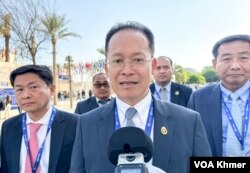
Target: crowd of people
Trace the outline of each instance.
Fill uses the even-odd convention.
[[[41,65],[26,65],[18,68],[11,72],[10,81],[15,91],[17,103],[24,112],[3,122],[1,132],[1,172],[6,173],[22,172],[29,173],[33,172],[48,173],[87,173],[114,172],[116,166],[109,162],[106,150],[106,145],[110,135],[120,128],[131,126],[143,129],[153,142],[154,149],[153,158],[147,163],[148,173],[190,173],[190,157],[250,157],[250,131],[248,127],[250,112],[250,35],[231,35],[221,39],[214,46],[212,50],[214,56],[213,66],[220,79],[217,83],[200,88],[194,91],[190,87],[172,81],[173,71],[173,60],[167,56],[154,57],[155,45],[153,32],[145,26],[137,22],[118,23],[110,29],[106,36],[105,43],[105,54],[106,58],[105,73],[98,73],[93,76],[93,85],[89,98],[78,101],[74,114],[55,108],[50,100],[55,91],[52,74],[48,67]],[[151,74],[155,80],[151,84]],[[111,96],[111,89],[114,93],[115,97]],[[81,95],[85,97],[85,90]]]

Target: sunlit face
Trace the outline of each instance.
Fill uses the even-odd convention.
[[[93,84],[93,92],[96,98],[97,97],[99,99],[104,100],[108,99],[110,95],[111,92],[110,87],[110,86],[107,76],[103,74],[99,74],[101,75],[97,75],[94,79]]]
[[[157,67],[153,68],[153,75],[155,80],[158,85],[163,86],[167,85],[171,80],[172,79],[173,71],[171,64],[172,63],[168,60],[170,59],[164,58],[157,58],[156,61],[156,66]]]
[[[40,118],[47,112],[50,106],[50,101],[51,97],[53,94],[55,89],[53,85],[49,86],[45,85],[47,84],[35,74],[33,73],[27,73],[16,76],[14,83],[14,88],[16,96],[16,100],[21,109],[28,113],[31,117],[36,118],[34,119]]]
[[[107,61],[109,62],[117,58],[127,62],[120,67],[114,67],[111,65],[106,65],[106,71],[109,77],[112,89],[113,89],[119,99],[120,99],[132,106],[139,102],[143,98],[147,95],[149,89],[151,70],[151,65],[149,60],[151,59],[151,55],[149,47],[147,38],[140,32],[132,30],[123,30],[114,34],[111,38],[108,46],[107,57]],[[132,60],[145,58],[146,62],[139,65],[131,63]]]
[[[246,81],[250,79],[250,45],[248,42],[240,41],[234,41],[232,42],[223,44],[219,47],[217,59],[213,59],[213,65],[217,73],[221,79],[223,86],[232,91],[236,90],[245,84]]]

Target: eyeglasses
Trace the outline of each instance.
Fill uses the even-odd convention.
[[[141,67],[145,65],[147,63],[151,61],[152,60],[148,59],[144,56],[136,56],[131,59],[126,61],[122,58],[120,57],[112,58],[112,59],[107,61],[106,64],[107,64],[111,67],[118,68],[122,68],[126,65],[124,64],[128,64],[132,67]]]
[[[94,84],[94,87],[98,89],[99,89],[103,86],[105,88],[109,88],[110,87],[109,83],[105,82],[106,83],[98,83]]]

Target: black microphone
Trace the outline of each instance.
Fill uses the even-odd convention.
[[[107,145],[107,151],[108,157],[111,163],[115,165],[117,165],[118,161],[118,158],[120,154],[131,153],[142,153],[144,156],[144,161],[147,162],[152,158],[153,152],[153,144],[150,138],[145,132],[145,131],[139,128],[129,126],[131,127],[124,127],[117,130],[112,134],[110,136]]]

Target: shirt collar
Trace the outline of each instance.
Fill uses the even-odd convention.
[[[100,99],[96,97],[95,97],[98,104],[98,101],[102,100]],[[111,98],[112,97],[108,97],[108,98],[104,100],[109,100],[110,102]]]
[[[133,107],[136,109],[140,119],[146,124],[146,123],[148,116],[144,116],[147,115],[148,115],[149,110],[151,102],[152,102],[152,97],[150,91],[148,91],[148,94],[140,101],[135,105]],[[118,112],[121,112],[122,114],[123,115],[118,117],[123,119],[122,120],[121,123],[125,118],[125,113],[128,108],[131,107],[131,106],[121,100],[117,97],[116,98],[116,104]]]
[[[243,101],[247,101],[248,97],[249,97],[250,81],[248,80],[245,84],[234,92],[235,93],[237,93]],[[232,92],[223,86],[221,82],[220,81],[220,86],[222,93],[223,98],[227,100],[229,99],[229,96]]]
[[[32,120],[28,114],[27,112],[26,115],[26,124],[33,123],[41,124],[48,125],[49,124],[49,120],[52,112],[52,104],[49,109],[41,119],[35,122]]]
[[[159,93],[161,88],[167,88],[165,89],[169,92],[171,88],[171,82],[172,84],[171,80],[168,84],[163,87],[159,85],[155,82],[155,91]]]

